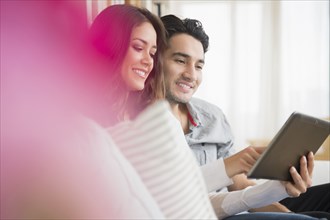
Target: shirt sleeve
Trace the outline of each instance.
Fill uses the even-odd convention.
[[[229,178],[226,172],[224,162],[222,158],[220,158],[220,159],[202,166],[201,167],[202,173],[204,177],[208,191],[209,192],[211,192],[220,189],[229,185],[233,184],[233,182],[231,178]]]
[[[278,181],[269,180],[261,184],[248,187],[243,190],[235,191],[231,192],[209,193],[209,197],[216,214],[219,219],[220,219],[245,211],[255,208],[258,208],[269,205],[275,202],[277,202],[289,196],[286,191],[285,187]]]

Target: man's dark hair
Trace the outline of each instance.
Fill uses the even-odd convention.
[[[164,25],[167,32],[167,38],[169,39],[174,35],[183,33],[191,36],[200,41],[203,47],[204,53],[206,53],[208,49],[209,43],[209,38],[207,34],[206,34],[204,30],[201,22],[197,20],[188,18],[184,19],[183,20],[174,15],[165,15],[167,16],[162,16],[161,19]]]

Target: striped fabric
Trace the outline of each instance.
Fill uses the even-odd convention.
[[[206,187],[200,170],[184,138],[183,132],[179,123],[170,111],[168,103],[164,101],[160,101],[150,106],[133,121],[127,121],[110,128],[109,131],[113,139],[124,155],[130,161],[153,196],[167,219],[217,219],[209,200]]]

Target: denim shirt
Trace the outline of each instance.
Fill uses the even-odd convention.
[[[224,158],[229,156],[235,153],[233,146],[234,141],[230,126],[227,121],[225,116],[220,108],[212,104],[197,98],[192,98],[188,104],[187,102],[187,106],[189,113],[189,132],[185,136],[187,142],[196,157],[197,161],[200,166],[214,161],[220,158]]]

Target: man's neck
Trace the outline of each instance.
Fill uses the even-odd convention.
[[[170,105],[172,112],[177,119],[178,119],[185,134],[188,133],[189,129],[188,111],[186,104],[182,103],[176,103],[170,102]]]

